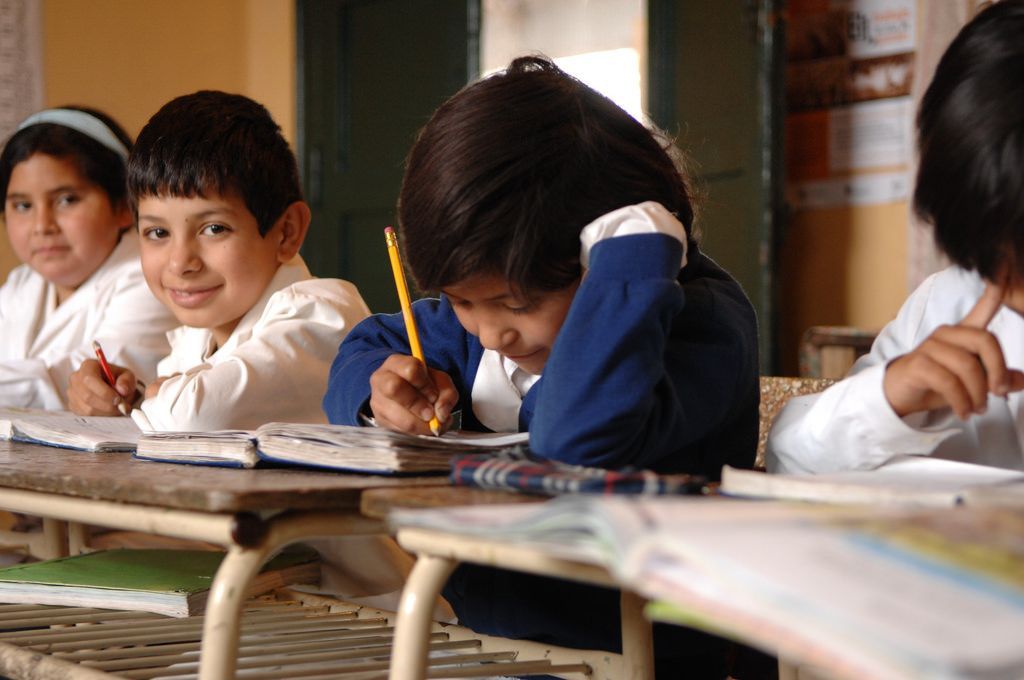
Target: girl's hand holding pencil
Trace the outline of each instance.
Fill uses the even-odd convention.
[[[377,425],[393,430],[417,434],[432,434],[431,419],[435,419],[441,425],[437,434],[449,427],[453,408],[458,400],[458,393],[450,377],[444,372],[427,368],[421,361],[410,355],[393,354],[370,377],[371,392],[370,407]]]
[[[393,355],[370,377],[371,395],[370,405],[377,423],[394,430],[439,436],[447,426],[458,395],[449,376],[427,366],[419,339],[409,291],[401,261],[397,235],[391,226],[385,228],[385,240],[412,355]],[[425,422],[428,431],[422,432]]]

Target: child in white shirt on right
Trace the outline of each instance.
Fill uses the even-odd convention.
[[[929,278],[912,294],[895,319],[883,329],[869,354],[857,361],[849,376],[822,393],[790,400],[778,417],[769,436],[766,462],[770,472],[816,473],[877,467],[899,454],[925,455],[1024,470],[1024,316],[1024,0],[1004,0],[983,10],[964,28],[948,48],[923,99],[918,120],[920,158],[914,204],[918,213],[933,224],[937,243],[955,264]]]

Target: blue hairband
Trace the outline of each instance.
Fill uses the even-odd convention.
[[[73,109],[58,109],[44,110],[31,115],[18,126],[18,131],[33,125],[48,123],[60,125],[77,131],[93,139],[119,155],[123,160],[127,160],[128,154],[127,148],[103,121],[86,112]]]

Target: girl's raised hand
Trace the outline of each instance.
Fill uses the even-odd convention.
[[[1000,285],[989,283],[976,304],[959,324],[939,327],[915,349],[889,363],[883,381],[883,388],[886,398],[896,414],[902,417],[912,413],[949,407],[961,420],[985,411],[989,393],[1001,396],[1024,389],[1024,374],[1020,370],[1007,368],[1002,350],[996,337],[985,329],[1002,305],[1006,290]]]
[[[429,420],[436,415],[444,430],[449,426],[452,410],[458,400],[458,393],[450,377],[444,372],[427,368],[417,359],[409,355],[393,354],[370,377],[371,396],[370,407],[377,424],[392,430],[416,434],[431,434]]]
[[[129,369],[110,363],[110,368],[115,380],[115,386],[111,387],[106,381],[99,362],[94,359],[88,359],[70,376],[68,391],[68,405],[73,412],[79,415],[117,416],[122,414],[118,406],[123,403],[130,409],[136,393],[137,378]]]

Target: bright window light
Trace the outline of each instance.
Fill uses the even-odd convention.
[[[640,62],[638,52],[630,47],[608,50],[591,52],[557,58],[553,59],[559,67],[608,97],[637,120],[644,122],[642,104]]]

